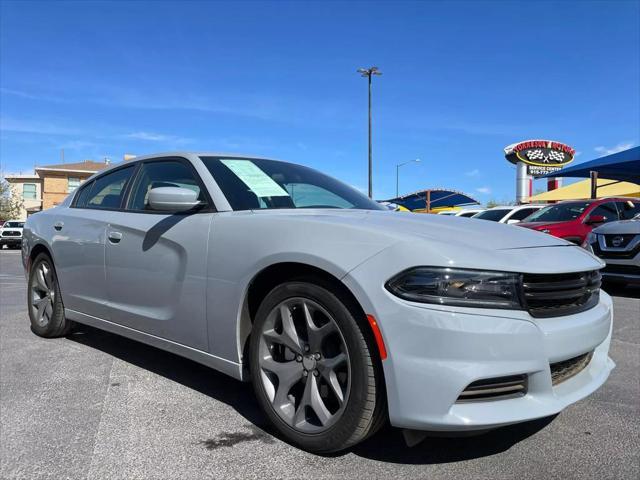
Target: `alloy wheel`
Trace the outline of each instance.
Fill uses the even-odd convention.
[[[336,422],[344,410],[348,400],[351,382],[350,360],[345,341],[335,320],[321,305],[307,298],[296,297],[285,300],[271,310],[260,333],[259,348],[259,361],[261,381],[267,396],[275,412],[291,427],[304,433],[318,433],[326,430]]]
[[[37,265],[36,270],[31,278],[31,306],[33,317],[40,326],[46,326],[52,318],[55,301],[55,287],[52,269],[47,262],[43,261]]]

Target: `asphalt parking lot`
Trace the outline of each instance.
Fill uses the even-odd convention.
[[[325,457],[302,452],[274,436],[254,400],[251,387],[178,356],[84,326],[65,338],[46,341],[31,334],[26,309],[26,288],[18,251],[0,251],[0,478],[143,479],[256,478],[586,478],[636,479],[640,477],[640,290],[617,290],[614,299],[616,312],[611,354],[617,366],[604,388],[553,418],[501,429],[478,437],[453,439],[432,438],[411,449],[406,448],[400,431],[389,427],[347,453]]]

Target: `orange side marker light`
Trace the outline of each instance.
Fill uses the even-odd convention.
[[[378,348],[381,360],[385,360],[387,357],[387,353],[383,338],[380,329],[374,316],[368,314],[367,319],[370,325]]]

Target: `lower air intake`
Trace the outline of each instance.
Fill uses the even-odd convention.
[[[511,376],[499,377],[481,380],[472,383],[461,393],[456,402],[459,403],[498,400],[523,396],[527,393],[527,375],[513,375]]]
[[[593,355],[593,351],[585,354],[563,361],[550,364],[552,383],[554,386],[565,381],[581,372],[589,363]]]

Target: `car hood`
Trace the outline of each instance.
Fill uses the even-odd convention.
[[[623,220],[621,221],[611,222],[598,227],[592,231],[595,233],[600,234],[640,234],[640,220]]]
[[[331,225],[338,229],[344,227],[361,229],[373,237],[379,236],[388,237],[390,242],[419,240],[441,243],[459,248],[475,248],[497,250],[571,245],[570,243],[552,236],[510,225],[461,217],[386,211],[346,210],[301,210],[277,210],[255,211],[256,214],[271,215],[275,218],[284,216],[294,220],[319,222]]]

